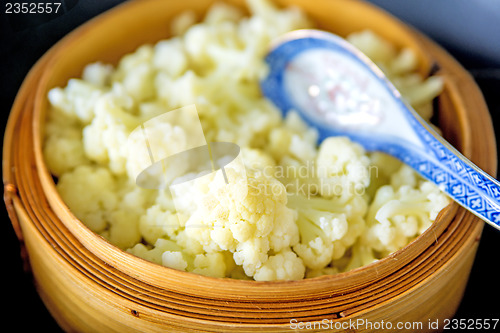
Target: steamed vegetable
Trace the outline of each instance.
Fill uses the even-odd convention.
[[[266,0],[248,0],[250,16],[226,4],[216,3],[198,24],[191,13],[181,14],[172,26],[173,37],[152,45],[145,45],[123,57],[116,66],[100,63],[88,64],[81,78],[70,79],[66,87],[53,88],[48,95],[51,106],[45,129],[44,155],[50,170],[58,179],[57,188],[62,198],[74,214],[92,230],[129,253],[170,268],[215,277],[262,280],[294,280],[345,271],[373,262],[406,245],[426,229],[449,200],[432,184],[423,180],[410,168],[383,154],[368,152],[345,137],[328,138],[318,146],[316,129],[309,127],[292,109],[283,120],[281,114],[260,92],[259,82],[267,70],[264,57],[273,39],[291,30],[315,27],[305,14],[297,8],[279,9]],[[136,185],[136,176],[153,162],[139,140],[129,140],[134,129],[150,119],[190,104],[196,104],[201,126],[207,142],[233,142],[241,148],[240,156],[224,167],[224,176],[220,169],[185,175],[181,166],[174,178],[179,185],[158,189],[145,189]],[[432,112],[431,99],[440,92],[442,81],[436,77],[424,79],[418,74],[416,56],[408,49],[399,50],[370,31],[363,31],[347,38],[374,59],[427,120]],[[188,125],[158,123],[148,128],[149,144],[166,156],[189,148],[194,134]]]

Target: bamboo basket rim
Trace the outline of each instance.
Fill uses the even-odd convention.
[[[424,240],[428,242],[425,248],[429,247],[433,239],[437,240],[447,229],[456,215],[465,210],[454,203],[442,211],[437,222],[404,248],[377,262],[348,272],[297,281],[279,281],[265,282],[212,278],[175,270],[146,261],[123,251],[94,233],[75,217],[62,201],[55,188],[54,182],[43,161],[41,146],[42,130],[41,126],[42,110],[47,88],[45,86],[51,75],[47,68],[56,63],[70,43],[76,43],[78,38],[85,34],[92,33],[94,27],[120,11],[128,11],[135,6],[141,6],[145,3],[152,3],[156,0],[126,2],[105,14],[95,18],[60,41],[34,66],[33,73],[41,73],[41,77],[36,92],[34,105],[35,111],[33,122],[33,144],[36,163],[34,167],[45,192],[52,192],[52,197],[48,197],[49,207],[57,217],[63,217],[61,222],[84,248],[93,249],[92,253],[100,260],[125,275],[133,276],[133,272],[120,266],[125,262],[131,266],[138,265],[143,270],[153,274],[154,278],[143,276],[136,277],[142,282],[172,291],[178,290],[168,284],[180,280],[188,281],[206,289],[212,288],[224,279],[224,286],[215,290],[220,293],[222,287],[226,292],[226,296],[235,291],[247,290],[254,299],[264,294],[272,299],[268,294],[279,289],[280,293],[274,293],[276,301],[281,296],[291,291],[297,292],[297,299],[312,291],[325,294],[334,290],[338,293],[342,292],[341,286],[349,285],[349,281],[369,275],[372,279],[364,279],[359,288],[375,283],[392,274],[391,263],[401,259],[408,264],[416,257],[404,257],[408,251]],[[471,134],[466,125],[462,124],[462,153],[477,160],[479,165],[491,173],[496,171],[496,159],[490,158],[486,160],[480,156],[476,157],[472,145]],[[464,88],[451,81],[458,79],[467,81],[466,74],[459,64],[452,60],[452,70],[445,74],[447,86],[459,107],[463,99],[460,93]],[[438,58],[449,58],[449,55],[420,34],[397,22],[403,32],[412,36],[411,40],[423,51],[424,48]],[[11,189],[17,187],[10,163],[4,163],[3,172],[4,177],[5,201],[13,200],[18,211],[25,209],[19,201],[17,192]],[[23,110],[17,97],[5,134],[6,138],[14,137],[17,122]],[[480,222],[468,227],[470,234],[468,240],[479,237],[483,226]],[[4,140],[4,161],[11,161],[12,149],[8,144],[8,140]],[[492,130],[487,128],[490,149],[493,154],[494,140],[491,136]],[[27,95],[27,86],[23,85],[19,93],[21,97]],[[368,4],[349,0],[336,0],[340,2],[357,3],[364,7]],[[480,94],[477,88],[468,81],[468,87],[473,89],[473,93]],[[248,297],[247,294],[233,296],[240,301]],[[163,283],[156,283],[155,278],[162,276],[166,279]],[[423,66],[429,66],[431,59],[427,56]],[[26,81],[31,83],[35,74],[30,74]],[[254,294],[249,290],[256,286],[260,289]],[[467,114],[466,108],[458,111]],[[460,77],[453,77],[458,70]],[[329,282],[328,288],[325,289],[325,282]],[[439,269],[445,269],[445,263]],[[486,108],[483,100],[482,109]],[[303,288],[299,293],[297,287]],[[396,20],[391,17],[391,22]]]

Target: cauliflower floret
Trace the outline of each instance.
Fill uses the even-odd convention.
[[[214,252],[216,253],[199,254],[195,256],[194,263],[194,267],[191,272],[207,276],[216,277],[226,277],[226,264],[225,259],[223,254],[219,252]]]
[[[63,112],[68,116],[77,118],[82,124],[88,124],[94,116],[94,109],[96,104],[99,99],[107,90],[80,79],[71,79],[65,88],[54,88],[49,91],[48,97],[50,102],[53,107]]]
[[[347,233],[348,226],[345,214],[334,213],[326,211],[321,211],[314,209],[306,209],[299,209],[299,217],[297,221],[303,239],[309,239],[316,235],[321,234],[328,241],[334,241],[342,238]]]
[[[393,174],[394,174],[401,168],[402,162],[394,157],[384,153],[380,152],[369,152],[370,164],[369,168],[370,178],[370,183],[366,190],[366,194],[371,202],[374,197],[376,192],[381,186],[388,185]],[[404,182],[404,177],[402,177],[400,181]]]
[[[299,234],[297,225],[290,222],[292,220],[296,220],[297,216],[296,217],[295,211],[291,210],[284,205],[282,207],[281,205],[275,208],[276,212],[276,217],[272,231],[269,235],[270,247],[273,251],[277,252],[281,251],[285,248],[292,246],[298,243],[299,239]]]
[[[154,244],[154,246],[147,246],[141,243],[138,243],[132,247],[126,250],[128,252],[142,258],[146,260],[151,261],[158,264],[164,264],[164,261],[173,265],[177,265],[178,267],[171,267],[177,269],[182,265],[179,256],[175,253],[181,253],[182,249],[179,245],[172,241],[159,238]],[[165,252],[169,252],[168,253],[164,255]],[[164,265],[170,267],[172,266],[166,265]]]
[[[198,254],[202,254],[206,253],[206,252],[202,244],[198,241],[189,236],[187,232],[186,234],[186,230],[185,227],[182,231],[181,229],[176,236],[175,240],[178,245],[183,248],[183,253],[187,255],[192,256],[193,258]],[[211,251],[214,252],[218,252],[216,251]]]
[[[194,254],[189,252],[178,243],[171,240],[167,240],[159,237],[152,246],[139,243],[131,248],[127,249],[128,252],[142,258],[174,269],[191,272],[207,276],[218,277],[225,277],[235,266],[234,262],[230,256],[223,252],[203,253]]]
[[[390,185],[396,190],[403,186],[416,187],[420,178],[416,172],[410,167],[406,165],[401,165],[399,169],[391,175],[390,180]]]
[[[268,0],[254,0],[248,2],[249,9],[253,15],[251,18],[254,28],[255,29],[264,30],[270,40],[292,30],[308,28],[312,28],[314,25],[302,11],[296,7],[283,8],[279,8]],[[253,35],[248,35],[249,39]],[[261,35],[264,32],[259,31]]]
[[[423,79],[417,84],[413,85],[410,89],[406,88],[407,89],[402,88],[402,95],[404,92],[405,100],[413,106],[419,106],[432,100],[439,95],[443,88],[444,84],[443,79],[439,77],[428,77],[430,78]]]
[[[144,125],[135,129],[130,134],[126,139],[126,146],[123,153],[126,160],[125,167],[129,178],[136,180],[140,174],[154,163],[161,163],[156,165],[158,169],[150,168],[146,178],[144,173],[140,185],[148,184],[147,188],[162,188],[170,183],[176,178],[184,174],[189,164],[187,155],[177,154],[195,146],[189,138],[197,137],[194,135],[188,136],[189,131],[176,124],[177,119],[170,119],[167,117],[173,113],[166,113],[149,121]],[[163,159],[174,156],[172,160],[161,162]],[[161,184],[154,184],[159,181]]]
[[[297,210],[298,214],[297,224],[299,228],[300,239],[300,243],[293,247],[294,251],[303,259],[306,267],[315,270],[321,269],[328,265],[331,261],[339,258],[343,256],[347,248],[352,245],[361,234],[364,228],[364,222],[363,217],[367,210],[367,204],[364,197],[358,196],[353,197],[350,201],[345,204],[338,199],[328,199],[315,197],[309,198],[299,195],[289,195],[289,206],[293,207]]]
[[[81,140],[81,132],[69,129],[58,135],[49,136],[44,144],[44,155],[46,160],[50,162],[46,163],[55,176],[58,176],[71,171],[76,167],[81,165],[85,165],[89,163],[89,161],[84,154],[83,147]]]
[[[300,243],[294,246],[294,250],[304,262],[308,268],[315,270],[321,269],[328,265],[332,261],[333,253],[334,243],[325,239],[319,236],[306,243]]]
[[[138,224],[140,213],[147,204],[148,195],[143,190],[134,187],[130,191],[131,185],[122,178],[117,178],[106,168],[88,165],[76,167],[72,172],[63,174],[60,178],[57,187],[59,193],[72,212],[92,230],[108,239],[113,244],[124,249],[132,246],[142,239],[138,229]],[[135,194],[141,200],[130,200]]]
[[[264,148],[278,163],[275,169],[274,176],[284,184],[289,193],[299,193],[305,195],[318,195],[319,193],[315,160],[317,156],[317,145],[318,133],[316,129],[308,127],[295,111],[288,112],[283,125],[277,126],[269,132],[268,139],[269,143]]]
[[[176,214],[171,211],[164,210],[157,204],[147,209],[146,214],[140,217],[139,230],[142,236],[147,243],[154,244],[158,238],[166,238],[175,239],[178,232],[181,227],[179,220]]]
[[[268,253],[270,249],[269,240],[266,238],[258,237],[260,238],[252,238],[247,240],[243,242],[238,243],[234,252],[234,257],[235,263],[242,266],[245,272],[249,276],[254,276],[256,270],[262,266],[268,259]]]
[[[183,73],[188,67],[188,62],[181,39],[178,37],[167,40],[158,42],[154,48],[153,63],[156,69],[160,70],[172,77],[177,77]]]
[[[266,66],[261,59],[265,54],[269,42],[284,33],[296,29],[312,27],[311,23],[301,11],[295,8],[279,10],[267,2],[263,1],[252,1],[248,4],[253,15],[236,23],[233,18],[240,15],[233,14],[234,10],[216,10],[207,17],[207,23],[192,26],[185,34],[185,47],[195,68],[202,68],[215,71],[219,75],[229,74],[229,78],[248,80],[260,79],[266,71]],[[228,17],[231,19],[213,19],[222,16],[217,13],[223,13],[222,17]]]
[[[366,30],[359,32],[350,34],[347,38],[348,41],[360,50],[370,58],[374,62],[381,67],[385,69],[385,64],[392,62],[396,55],[396,51],[393,45],[388,42],[370,30]]]
[[[291,280],[299,280],[303,278],[305,273],[305,267],[303,261],[293,252],[289,248],[275,255],[269,257],[269,259],[260,267],[256,271],[254,278],[257,281]]]
[[[109,216],[109,229],[101,235],[113,244],[122,249],[127,249],[141,241],[141,237],[138,226],[139,215],[132,209],[122,208],[112,212]]]
[[[216,25],[226,21],[237,23],[239,21],[243,18],[243,14],[241,10],[237,8],[224,3],[215,3],[208,11],[204,19],[204,23],[211,25]]]
[[[230,74],[233,80],[246,80],[255,79],[262,75],[266,68],[264,63],[260,60],[265,51],[262,39],[266,37],[263,33],[253,34],[249,40],[248,31],[242,31],[234,22],[225,20],[216,25],[196,25],[187,31],[185,38],[185,48],[194,66],[200,74],[205,75],[209,71],[219,77]]]
[[[297,209],[298,213],[297,225],[298,225],[300,237],[300,243],[293,247],[294,251],[303,259],[307,267],[314,269],[319,269],[325,267],[332,260],[334,241],[342,238],[347,232],[348,227],[345,214],[332,212],[327,210],[322,211],[311,207],[306,203],[302,203],[302,207]],[[294,204],[299,201],[319,200],[321,199],[309,199],[303,198],[297,200],[298,196],[294,196],[293,203],[293,207],[299,207]]]
[[[253,276],[255,272],[268,258],[268,251],[272,250],[277,252],[298,242],[298,231],[295,221],[295,215],[293,211],[286,207],[287,198],[284,186],[274,178],[266,176],[264,173],[247,170],[247,177],[240,178],[234,169],[230,167],[225,167],[229,179],[240,179],[226,184],[219,172],[210,184],[210,191],[201,197],[199,206],[186,223],[185,231],[187,235],[202,244],[207,252],[228,251],[234,253],[235,264],[242,265],[247,275]]]
[[[110,170],[116,174],[124,174],[127,158],[127,142],[128,136],[133,128],[137,127],[138,123],[138,119],[129,113],[120,105],[123,99],[114,94],[106,94],[99,99],[95,106],[95,117],[90,124],[83,129],[83,141],[85,153],[88,158],[102,165],[109,165]]]
[[[95,166],[88,166],[84,165],[76,168],[71,172],[66,173],[61,176],[57,184],[57,189],[62,198],[76,217],[85,222],[88,227],[95,232],[100,233],[108,226],[110,215],[117,207],[119,200],[116,191],[118,185],[116,180],[107,168]]]
[[[342,271],[349,271],[356,268],[370,264],[378,260],[375,255],[373,249],[369,245],[365,245],[362,241],[358,241],[352,248],[350,260],[347,266]]]
[[[111,79],[111,76],[113,72],[113,66],[98,62],[96,63],[90,64],[85,67],[82,76],[83,81],[86,81],[98,87],[106,87],[109,83]]]
[[[292,280],[345,271],[371,262],[405,245],[429,226],[449,200],[431,183],[422,181],[414,171],[384,154],[367,154],[361,147],[345,138],[328,138],[318,147],[318,131],[308,126],[292,109],[283,120],[279,110],[262,96],[259,83],[268,71],[264,58],[271,40],[289,31],[314,27],[298,8],[280,9],[266,0],[249,0],[250,17],[244,17],[240,10],[225,4],[215,4],[199,24],[194,11],[183,13],[172,23],[171,31],[176,37],[140,48],[122,58],[117,67],[99,63],[89,65],[83,70],[82,80],[71,79],[66,87],[51,90],[48,97],[52,107],[47,119],[44,154],[51,172],[59,178],[57,189],[74,214],[93,230],[117,246],[137,256],[175,269],[216,277],[263,280]],[[364,32],[348,38],[371,56],[421,115],[428,120],[433,111],[431,101],[442,89],[442,80],[436,77],[424,78],[416,72],[418,58],[408,49],[398,50],[371,32]],[[231,142],[241,147],[240,167],[223,159],[212,165],[177,154],[190,148],[202,146],[208,142]],[[175,124],[158,121],[160,114],[196,103],[197,118]],[[179,156],[172,170],[165,157]],[[203,141],[196,134],[198,124],[202,127]],[[371,174],[370,161],[378,174]],[[222,170],[213,170],[214,165],[224,166]],[[147,136],[150,150],[145,149]]]
[[[198,68],[212,68],[213,66],[209,57],[208,56],[206,51],[211,41],[213,42],[213,37],[210,35],[213,35],[217,27],[213,27],[207,30],[203,24],[197,24],[190,27],[185,33],[183,37],[184,41],[184,45],[188,56],[194,64],[196,64]]]
[[[53,175],[58,176],[71,171],[77,166],[89,164],[90,162],[86,156],[83,148],[81,128],[77,125],[75,120],[60,110],[54,108],[50,110],[47,121],[45,125],[45,132],[46,138],[43,147],[43,153],[49,169]]]
[[[162,265],[175,269],[185,271],[188,265],[187,261],[183,258],[182,252],[176,251],[164,251],[161,258],[162,260]]]
[[[358,193],[363,193],[368,186],[370,181],[369,165],[370,160],[365,153],[364,149],[358,144],[351,141],[345,137],[331,137],[326,139],[321,143],[317,159],[317,172],[320,192],[323,197],[341,197],[345,199],[350,198]]]
[[[316,147],[318,138],[318,134],[317,130],[307,125],[293,109],[285,117],[283,126],[276,127],[269,132],[269,143],[267,149],[272,156],[277,160],[282,160],[283,156],[288,156],[302,162],[313,160],[317,156],[317,151]]]
[[[449,199],[433,184],[418,177],[414,171],[403,165],[399,171],[393,176],[391,183],[397,185],[393,187],[389,185],[383,186],[377,191],[373,202],[368,212],[366,219],[369,227],[363,237],[371,247],[384,255],[394,252],[404,246],[430,226],[440,211],[449,203]],[[402,175],[408,175],[409,183],[405,185],[401,180]]]
[[[134,52],[127,55],[122,58],[119,63],[116,71],[113,73],[112,78],[113,82],[119,82],[123,87],[127,95],[131,96],[136,101],[142,101],[153,98],[155,90],[153,84],[155,73],[153,66],[153,61],[154,50],[152,46],[148,45],[143,45]]]
[[[146,208],[152,204],[153,198],[152,193],[148,190],[143,189],[138,187],[127,179],[123,177],[117,177],[117,186],[116,191],[119,202],[115,210],[109,214],[109,226],[107,230],[100,234],[106,238],[113,244],[123,249],[128,248],[141,241],[142,236],[139,229],[139,224],[140,218]]]
[[[181,76],[173,77],[162,72],[157,75],[155,79],[155,84],[154,88],[161,102],[167,105],[168,109],[174,109],[193,104],[197,104],[202,100],[202,96],[208,93],[206,88],[210,89],[208,84],[206,82],[208,79],[201,78],[193,71],[189,69],[185,71]]]
[[[268,143],[265,140],[267,133],[280,124],[280,120],[281,116],[276,108],[266,101],[258,102],[257,103],[248,101],[248,109],[244,111],[239,115],[233,117],[235,123],[234,126],[241,126],[245,123],[245,131],[236,136],[233,141],[234,142],[242,147],[254,147],[260,149]]]
[[[240,152],[244,166],[254,172],[261,171],[265,176],[272,177],[276,177],[276,163],[272,157],[264,151],[259,149],[255,149],[243,147]]]
[[[171,32],[173,36],[180,36],[184,34],[191,27],[195,24],[197,20],[197,16],[195,12],[191,10],[186,10],[178,15],[172,19],[172,22],[170,28]]]

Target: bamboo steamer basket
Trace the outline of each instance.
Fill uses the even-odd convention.
[[[452,317],[461,301],[483,227],[482,221],[454,203],[444,208],[433,225],[409,245],[376,263],[345,273],[296,281],[261,282],[211,278],[175,270],[151,263],[124,252],[92,232],[70,212],[57,193],[54,182],[44,163],[41,152],[44,117],[48,107],[47,92],[55,86],[64,86],[69,78],[79,77],[85,64],[97,61],[116,63],[120,57],[145,43],[153,43],[168,36],[169,20],[186,9],[192,10],[200,16],[213,1],[207,0],[162,1],[158,0],[128,1],[83,25],[58,43],[35,65],[23,83],[12,109],[5,135],[3,161],[4,199],[15,231],[24,249],[24,256],[30,266],[41,298],[60,326],[68,332],[252,331],[290,331],[290,321],[319,323],[328,319],[331,331],[342,331],[349,322],[392,323],[394,331],[398,322],[406,323],[421,322],[421,331],[431,331],[428,322]],[[496,145],[491,120],[482,95],[472,79],[460,65],[434,43],[373,6],[355,0],[279,0],[280,5],[298,5],[324,29],[343,35],[368,28],[399,46],[408,46],[417,53],[422,74],[437,70],[445,81],[444,91],[436,103],[439,124],[446,138],[465,155],[490,174],[496,174]],[[376,331],[376,326],[357,326],[359,331]],[[243,0],[230,0],[232,4],[243,7]]]

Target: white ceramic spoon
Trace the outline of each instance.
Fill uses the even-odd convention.
[[[321,141],[328,136],[344,135],[361,144],[369,151],[382,151],[399,159],[419,172],[422,176],[438,185],[440,189],[464,207],[494,227],[500,230],[500,183],[472,163],[445,140],[408,105],[403,101],[399,92],[388,80],[380,69],[360,51],[341,37],[323,31],[313,30],[297,30],[283,36],[275,45],[266,58],[271,71],[261,83],[261,90],[284,113],[294,109],[310,124],[318,129]]]

